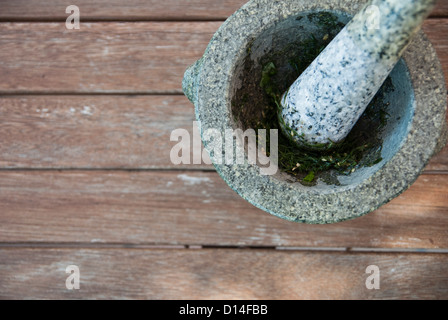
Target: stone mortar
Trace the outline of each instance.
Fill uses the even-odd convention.
[[[390,98],[392,118],[382,132],[382,161],[370,167],[361,168],[348,176],[341,175],[337,177],[341,185],[329,185],[319,180],[316,186],[308,187],[296,182],[292,184],[288,174],[280,172],[273,176],[261,175],[257,165],[247,163],[243,165],[214,164],[217,171],[230,187],[255,206],[276,216],[291,221],[315,224],[335,223],[355,218],[373,211],[405,191],[418,177],[430,159],[444,147],[447,139],[446,112],[446,91],[442,68],[435,51],[423,32],[418,33],[401,60],[390,76],[397,91]],[[319,1],[305,0],[285,0],[281,1],[263,0],[252,0],[241,8],[224,23],[212,38],[203,57],[187,70],[183,82],[184,93],[194,104],[201,135],[209,129],[225,130],[238,128],[247,129],[232,113],[232,102],[235,98],[235,94],[242,85],[242,66],[248,52],[256,64],[266,52],[271,50],[294,35],[298,37],[309,35],[314,26],[299,25],[305,20],[298,17],[315,12],[328,11],[336,14],[341,21],[347,22],[347,15],[353,16],[367,1],[361,0],[323,0]],[[204,140],[205,148],[211,153],[212,147]]]

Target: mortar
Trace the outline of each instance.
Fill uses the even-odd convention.
[[[380,108],[387,118],[384,123],[360,121],[353,131],[369,141],[369,148],[364,153],[355,171],[349,174],[332,171],[322,172],[313,184],[306,184],[283,167],[273,176],[261,175],[258,165],[249,163],[232,165],[214,163],[216,170],[231,188],[256,207],[286,220],[314,224],[334,223],[358,217],[373,211],[405,191],[418,177],[433,155],[443,148],[447,139],[446,112],[446,91],[442,68],[434,49],[424,34],[420,31],[391,74],[381,94]],[[272,61],[283,76],[276,80],[280,90],[284,90],[295,80],[296,74],[291,60],[305,55],[309,40],[314,38],[318,42],[335,35],[367,1],[353,1],[324,0],[319,2],[290,0],[278,1],[252,0],[230,17],[214,35],[203,57],[187,70],[183,82],[183,89],[188,98],[194,103],[201,136],[209,129],[225,130],[240,128],[244,130],[259,125],[268,110],[269,98],[260,86],[263,67]],[[207,139],[203,139],[206,151],[212,152],[212,148]],[[373,131],[369,124],[377,123],[378,127]]]

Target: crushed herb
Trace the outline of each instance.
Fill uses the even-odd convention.
[[[381,162],[381,130],[386,125],[389,115],[387,111],[388,103],[385,102],[385,94],[394,89],[390,78],[388,78],[382,88],[371,102],[363,115],[344,141],[331,147],[320,150],[304,148],[299,148],[290,135],[284,134],[279,125],[280,97],[331,41],[344,26],[335,15],[325,12],[308,14],[307,19],[321,28],[321,33],[311,34],[307,39],[288,44],[285,48],[280,48],[276,51],[268,53],[259,60],[261,68],[257,77],[251,79],[249,75],[257,69],[256,64],[249,58],[255,42],[251,41],[243,72],[248,75],[244,80],[245,86],[240,89],[232,103],[233,114],[241,127],[259,129],[278,129],[281,133],[278,142],[279,168],[294,177],[298,181],[307,186],[315,185],[318,178],[329,184],[339,184],[336,174],[348,175],[354,172],[359,168],[372,166]],[[268,135],[267,148],[267,155],[270,155]]]

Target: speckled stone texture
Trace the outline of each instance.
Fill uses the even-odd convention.
[[[381,162],[371,167],[361,168],[348,176],[339,176],[340,185],[329,185],[319,180],[316,186],[306,187],[297,182],[291,183],[287,174],[280,172],[272,176],[263,176],[256,164],[232,165],[215,165],[218,172],[228,185],[242,197],[257,207],[286,220],[314,224],[333,223],[355,218],[371,212],[402,193],[416,180],[431,157],[446,144],[446,90],[442,69],[435,52],[423,32],[419,32],[404,54],[400,69],[394,69],[398,86],[403,88],[402,92],[405,96],[401,101],[405,116],[400,118],[399,129],[392,126],[385,130]],[[296,16],[302,13],[319,11],[344,12],[353,15],[365,5],[366,1],[326,0],[319,1],[305,0],[252,0],[228,19],[214,35],[201,61],[187,71],[183,83],[184,91],[194,105],[201,135],[209,129],[217,129],[224,133],[226,129],[234,129],[239,126],[231,112],[231,104],[236,87],[243,85],[236,71],[240,69],[243,61],[255,39],[263,39],[259,48],[252,48],[254,59],[263,52],[263,46],[267,47],[275,43],[274,37],[262,38],[286,19],[296,20]],[[213,147],[203,138],[205,147],[210,153]]]
[[[284,124],[282,129],[295,140],[297,144],[309,147],[327,145],[340,142],[346,137],[358,120],[400,58],[412,37],[419,29],[424,20],[430,13],[435,5],[436,0],[374,0],[366,5],[337,36],[291,86],[281,101],[283,108],[281,115]],[[377,17],[377,29],[372,20],[372,11]]]

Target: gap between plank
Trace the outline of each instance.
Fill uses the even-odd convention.
[[[293,247],[271,246],[230,246],[225,245],[221,246],[217,245],[174,245],[152,244],[109,243],[40,243],[36,242],[6,243],[0,243],[0,249],[98,249],[129,249],[152,250],[237,250],[260,251],[306,252],[323,252],[346,253],[377,253],[382,253],[386,254],[390,253],[413,254],[448,254],[448,248],[431,249],[417,248],[384,248],[326,247]]]
[[[177,168],[173,167],[169,168],[158,167],[152,168],[82,168],[84,167],[76,168],[14,168],[0,168],[0,172],[78,172],[82,171],[91,172],[109,172],[113,171],[118,172],[154,172],[152,171],[165,172],[216,172],[214,167],[206,168],[208,167],[193,167],[187,168],[183,167]]]
[[[113,171],[118,172],[156,172],[154,171],[163,172],[216,172],[214,167],[207,168],[207,167],[200,168],[194,167],[188,168],[182,167],[184,168],[162,168],[164,167],[158,168],[159,167],[151,168],[82,168],[84,167],[76,168],[29,168],[25,167],[21,168],[4,168],[0,168],[0,172],[79,172],[83,171],[90,172],[109,172]],[[430,171],[425,171],[420,175],[448,175],[448,170],[435,171],[437,170],[432,170]]]
[[[203,18],[199,17],[159,17],[150,17],[146,18],[142,17],[129,16],[127,17],[88,17],[80,19],[80,23],[97,23],[108,22],[112,23],[119,22],[135,23],[150,22],[192,22],[190,23],[199,22],[224,22],[229,18],[221,17],[214,18],[206,17]],[[55,17],[10,17],[6,16],[0,18],[0,23],[65,23],[67,18],[65,17],[53,18]],[[448,16],[444,15],[432,15],[426,19],[428,20],[437,19],[448,19]]]
[[[176,22],[180,23],[187,22],[195,23],[196,22],[224,22],[228,18],[217,17],[219,18],[213,18],[207,17],[203,18],[199,17],[193,17],[179,18],[173,17],[163,18],[151,17],[145,18],[128,16],[130,17],[92,17],[82,18],[82,15],[80,21],[81,27],[83,22],[88,23],[105,23],[103,22],[112,23],[120,22],[133,23],[156,22],[165,22],[169,23]],[[19,17],[0,17],[0,23],[65,23],[67,18],[65,17],[58,18],[32,17],[21,18]],[[440,19],[445,17],[439,17]]]

